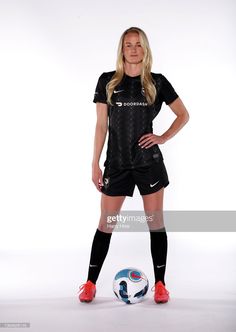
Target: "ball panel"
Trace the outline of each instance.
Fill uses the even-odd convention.
[[[125,269],[121,270],[116,274],[115,279],[116,280],[120,278],[127,277],[128,277],[129,271],[129,269]]]
[[[148,290],[149,284],[148,280],[145,274],[140,270],[136,268],[131,267],[119,271],[115,276],[113,282],[113,290],[116,297],[126,303],[126,304],[137,303],[143,300],[144,297]]]

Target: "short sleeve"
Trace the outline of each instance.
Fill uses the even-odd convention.
[[[107,103],[106,86],[107,83],[105,78],[104,72],[99,78],[96,87],[93,102],[96,103],[96,102]]]
[[[168,105],[173,102],[173,101],[179,97],[175,90],[171,84],[164,75],[161,75],[162,79],[161,91],[160,92],[162,96],[163,101]]]

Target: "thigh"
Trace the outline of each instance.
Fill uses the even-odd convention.
[[[164,192],[164,188],[162,187],[161,189],[153,193],[145,195],[142,195],[144,210],[147,211],[158,211],[163,210]]]
[[[101,211],[110,212],[119,212],[121,208],[126,196],[123,195],[119,196],[109,196],[105,194],[102,193],[101,198]]]
[[[144,195],[142,195],[143,203],[145,214],[147,217],[147,223],[150,230],[155,230],[160,229],[164,227],[163,209],[164,193],[164,187],[162,187],[162,188],[155,192],[150,194]]]
[[[101,214],[98,227],[100,231],[111,233],[113,229],[117,222],[113,220],[113,217],[119,214],[121,208],[126,196],[109,196],[102,193],[101,198]]]

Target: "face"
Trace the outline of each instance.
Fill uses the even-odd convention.
[[[125,62],[132,64],[137,64],[142,62],[144,54],[144,52],[140,42],[139,34],[135,32],[129,32],[129,33],[125,35],[123,43],[123,53],[125,60]]]

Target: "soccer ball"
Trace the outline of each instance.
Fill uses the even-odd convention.
[[[123,301],[127,304],[133,304],[142,301],[144,297],[148,290],[149,284],[148,280],[145,274],[139,269],[130,267],[131,268],[126,268],[121,270],[115,275],[113,283],[113,291],[117,298]]]

